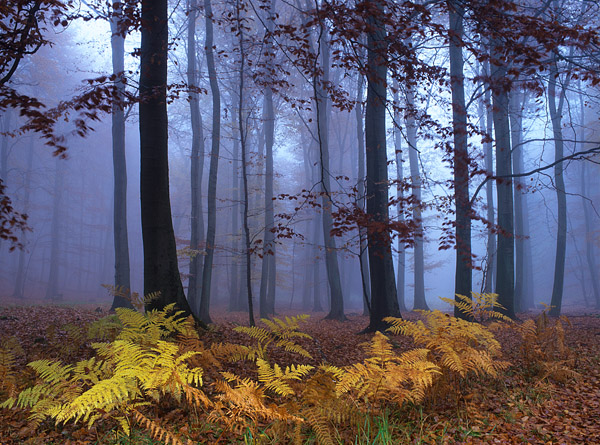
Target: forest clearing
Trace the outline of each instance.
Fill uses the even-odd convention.
[[[139,408],[147,419],[164,429],[166,443],[224,443],[268,444],[287,443],[385,444],[418,443],[600,443],[600,317],[596,314],[573,314],[563,321],[565,350],[561,345],[561,333],[552,327],[556,320],[549,319],[547,329],[526,341],[506,327],[496,333],[501,345],[502,359],[511,363],[495,377],[470,374],[452,381],[456,388],[434,382],[421,402],[398,404],[385,398],[355,399],[356,412],[336,421],[333,416],[317,429],[306,416],[298,437],[289,421],[268,420],[268,413],[244,414],[241,404],[236,415],[244,424],[235,424],[233,411],[229,412],[231,423],[208,419],[211,408],[196,409],[171,397],[163,397],[158,403]],[[0,311],[1,344],[0,365],[2,399],[34,383],[36,373],[24,365],[28,362],[45,358],[62,360],[63,365],[87,358],[93,354],[86,332],[88,325],[107,314],[89,306],[5,306]],[[85,422],[58,424],[49,419],[43,420],[37,428],[32,425],[26,409],[0,409],[0,441],[4,444],[76,443],[103,444],[159,444],[162,430],[135,421],[133,414],[129,413],[130,437],[124,432],[116,419],[118,410],[104,413],[89,429]],[[316,313],[300,325],[300,330],[313,338],[299,338],[298,342],[313,358],[308,358],[277,348],[271,348],[268,353],[269,361],[284,366],[300,363],[317,367],[324,364],[343,367],[364,361],[367,356],[363,344],[372,340],[374,334],[357,334],[368,325],[368,317],[352,313],[345,322],[323,319],[324,313]],[[247,324],[247,313],[214,312],[215,325],[208,331],[199,333],[204,346],[227,343],[251,346],[254,339],[233,329]],[[201,388],[208,397],[216,400],[215,382],[222,378],[213,362],[205,371]],[[223,365],[222,370],[258,382],[257,367],[236,362]],[[389,335],[394,353],[399,354],[415,347],[413,340],[403,335]],[[264,388],[269,411],[278,404],[282,407],[291,400]],[[306,378],[291,383],[299,395]],[[413,321],[424,316],[411,313],[406,318]],[[13,363],[7,368],[9,351],[14,354]],[[522,320],[529,320],[534,314],[519,314]],[[307,397],[298,395],[298,405]]]

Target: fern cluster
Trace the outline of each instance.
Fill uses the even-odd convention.
[[[178,401],[185,400],[192,403],[208,400],[200,390],[203,372],[202,368],[191,368],[187,361],[199,352],[181,352],[178,344],[166,339],[177,334],[193,335],[192,321],[181,318],[181,312],[174,311],[174,305],[170,305],[161,311],[151,311],[145,315],[129,309],[117,309],[117,316],[123,328],[112,343],[96,343],[92,345],[96,352],[96,356],[73,365],[65,365],[58,361],[44,360],[35,361],[27,365],[37,372],[39,383],[6,400],[1,406],[7,409],[14,406],[29,409],[31,421],[36,425],[47,418],[54,419],[56,423],[85,422],[89,427],[99,420],[110,418],[116,420],[128,435],[131,430],[130,418],[141,419],[138,407],[157,402],[167,395]],[[178,442],[172,434],[165,435],[165,429],[150,421],[149,429],[162,438],[174,443]]]
[[[479,323],[471,322],[453,317],[436,310],[432,311],[421,311],[425,321],[420,320],[415,322],[391,317],[384,319],[391,325],[388,329],[391,333],[407,335],[413,338],[416,344],[424,347],[431,352],[431,359],[446,373],[454,373],[464,378],[471,373],[481,376],[486,375],[497,378],[499,371],[508,367],[508,363],[499,359],[501,352],[501,347],[491,331],[485,326]]]
[[[156,438],[171,443],[182,443],[180,438],[146,414],[145,406],[169,401],[208,413],[207,421],[240,434],[259,438],[261,429],[266,429],[271,436],[301,444],[304,432],[312,431],[320,444],[335,444],[338,440],[334,434],[340,425],[355,425],[393,406],[423,403],[443,382],[460,381],[469,375],[497,377],[509,365],[500,359],[500,345],[488,327],[481,323],[458,319],[438,311],[422,311],[422,321],[387,318],[390,333],[410,336],[419,348],[403,352],[396,351],[388,337],[378,331],[364,346],[368,358],[343,368],[326,363],[316,366],[301,361],[284,366],[272,360],[273,352],[278,349],[297,356],[300,360],[311,359],[310,352],[298,341],[309,342],[311,337],[300,330],[300,324],[307,319],[307,315],[262,321],[260,326],[234,328],[255,341],[251,346],[215,343],[205,347],[195,330],[193,319],[184,319],[172,304],[161,310],[142,313],[127,309],[117,309],[117,313],[91,324],[88,331],[89,338],[102,341],[92,344],[96,356],[73,365],[49,360],[39,360],[28,364],[38,374],[38,383],[17,395],[4,384],[3,390],[9,398],[0,406],[28,409],[34,425],[48,418],[58,423],[83,422],[89,426],[101,420],[114,419],[128,435],[134,422],[143,426]],[[528,321],[517,328],[527,346],[545,360],[567,352],[561,322],[551,325],[545,315],[538,322]],[[475,293],[471,299],[462,296],[456,306],[473,320],[504,319],[492,310],[498,306],[493,295]],[[10,382],[15,355],[3,345],[0,350],[0,382]],[[243,377],[225,370],[224,362],[243,362],[252,370],[251,377]],[[203,388],[204,378],[210,371],[212,388],[207,393]]]
[[[541,381],[550,378],[562,383],[572,378],[578,378],[579,374],[572,369],[575,361],[571,349],[566,345],[564,325],[571,326],[570,320],[565,316],[558,317],[555,321],[548,318],[548,313],[551,307],[545,306],[543,311],[535,320],[529,319],[520,324],[515,324],[511,326],[522,338],[521,353],[530,369]]]

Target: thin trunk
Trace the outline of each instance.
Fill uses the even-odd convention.
[[[497,282],[496,291],[498,295],[498,301],[504,308],[503,312],[511,318],[515,318],[514,303],[514,261],[513,198],[511,182],[505,179],[497,182],[498,218],[498,224],[503,233],[498,233],[497,265],[496,278]],[[507,71],[501,59],[499,64],[493,64],[491,71],[491,82],[493,106],[493,117],[496,148],[496,161],[497,175],[509,177],[512,173],[509,116],[509,102],[508,93],[505,86]],[[492,57],[499,59],[495,49],[495,42],[492,46]]]
[[[125,31],[120,3],[114,3],[113,13],[110,19],[112,64],[113,74],[118,75],[113,84],[117,92],[119,101],[113,104],[112,111],[112,138],[114,183],[113,216],[115,272],[114,283],[116,291],[112,303],[111,310],[121,307],[133,308],[130,298],[130,265],[127,222],[127,179],[125,133],[124,93],[125,89],[124,77]]]
[[[416,125],[414,114],[415,109],[414,90],[412,85],[407,85],[406,97],[409,110],[406,119],[406,130],[411,178],[411,190],[414,203],[412,212],[415,225],[414,244],[414,304],[413,309],[429,310],[425,297],[424,272],[424,235],[421,206],[422,194],[422,187],[418,155]]]
[[[239,96],[238,113],[238,124],[240,135],[240,143],[242,158],[242,174],[244,185],[244,206],[243,223],[245,238],[246,272],[246,278],[247,294],[249,313],[249,323],[251,327],[255,325],[253,306],[253,302],[251,276],[252,269],[250,235],[248,218],[249,212],[248,177],[247,170],[247,149],[246,145],[247,125],[244,121],[244,99],[245,61],[245,55],[243,27],[240,17],[240,12],[241,8],[239,0],[236,1],[236,16],[238,27],[239,39],[240,57],[239,88],[238,92]]]
[[[563,171],[563,163],[559,161],[554,168],[554,184],[556,189],[557,199],[557,215],[558,221],[555,263],[550,315],[555,316],[560,315],[562,304],[564,284],[564,274],[566,254],[567,214],[566,192]],[[562,131],[562,112],[565,96],[565,86],[561,90],[558,105],[556,101],[557,89],[556,89],[558,77],[557,57],[555,53],[550,68],[550,73],[548,89],[548,103],[552,125],[555,150],[555,161],[564,158],[564,147]]]
[[[220,113],[221,101],[220,93],[215,65],[213,46],[214,45],[213,16],[211,0],[204,0],[205,20],[205,47],[207,66],[212,99],[212,128],[211,153],[209,170],[207,204],[207,220],[206,253],[204,260],[201,288],[200,304],[198,310],[198,317],[205,323],[211,323],[211,319],[209,314],[213,264],[216,232],[216,205],[217,183],[220,143],[221,119]]]
[[[168,123],[166,93],[167,77],[168,27],[167,0],[142,0],[141,68],[139,86],[140,96],[139,113],[141,164],[140,184],[142,233],[144,253],[144,295],[159,292],[158,296],[146,303],[146,310],[161,309],[171,303],[176,303],[177,307],[189,316],[192,312],[186,299],[180,277],[172,219],[169,191],[168,148]]]
[[[525,307],[525,279],[526,273],[525,269],[524,244],[526,234],[524,231],[524,213],[523,192],[524,184],[522,178],[513,178],[515,246],[515,312],[521,312]],[[518,174],[522,173],[521,163],[522,159],[522,115],[524,107],[524,94],[514,88],[510,92],[509,105],[512,148],[512,165],[514,174]]]
[[[231,248],[232,254],[230,282],[229,310],[234,311],[241,310],[243,307],[241,300],[241,294],[239,291],[239,268],[238,253],[240,249],[239,244],[240,227],[239,224],[240,202],[239,171],[239,138],[237,126],[235,122],[237,118],[237,113],[235,110],[232,114],[233,159],[232,166],[232,185],[233,195],[232,218],[232,244]]]
[[[370,223],[389,225],[388,177],[387,168],[386,137],[386,112],[387,70],[386,59],[387,55],[385,26],[380,16],[384,13],[383,3],[376,3],[376,13],[367,17],[370,28],[367,37],[367,79],[368,83],[365,119],[365,135],[367,178],[366,184],[367,202],[367,213]],[[379,231],[369,228],[368,233],[369,258],[371,287],[371,301],[370,322],[365,331],[378,331],[386,325],[383,319],[390,316],[399,317],[400,313],[398,303],[389,229]]]
[[[363,114],[363,108],[362,104],[363,98],[363,94],[364,76],[359,72],[357,91],[357,98],[355,112],[357,134],[358,168],[357,186],[358,200],[357,205],[361,211],[365,211],[365,144]],[[359,264],[361,275],[361,280],[363,299],[363,315],[369,315],[370,311],[370,287],[369,270],[367,246],[367,228],[361,225],[359,228]]]
[[[189,5],[187,45],[187,79],[189,91],[190,121],[192,132],[190,177],[191,187],[191,224],[190,247],[192,251],[189,268],[188,300],[192,307],[197,307],[201,288],[201,276],[204,256],[200,253],[204,242],[204,220],[202,212],[202,184],[204,165],[204,140],[202,116],[200,112],[198,88],[198,76],[195,33],[198,7],[197,0],[190,0]]]
[[[329,51],[329,43],[326,37],[326,30],[322,30],[319,45],[321,53],[323,74],[320,79],[316,77],[313,79],[317,106],[317,119],[320,154],[320,177],[323,233],[324,239],[326,267],[331,299],[330,311],[326,317],[328,319],[345,320],[343,299],[335,239],[330,235],[333,228],[332,207],[330,176],[329,141],[329,102],[327,94],[322,85],[328,85],[330,64]]]
[[[471,243],[471,212],[469,196],[469,161],[467,131],[467,114],[464,89],[464,76],[462,48],[462,41],[464,33],[463,18],[464,10],[456,0],[449,0],[450,44],[449,48],[452,103],[453,113],[453,128],[454,150],[453,156],[454,170],[454,184],[456,212],[456,224],[455,228],[456,244],[455,295],[461,295],[470,297],[472,288]],[[455,307],[454,316],[464,318],[465,314]],[[461,300],[456,296],[457,302]]]
[[[403,184],[404,180],[403,171],[403,160],[402,143],[400,105],[398,94],[398,83],[394,79],[394,135],[397,185],[396,190],[398,222],[404,224],[405,220],[404,215],[404,197]],[[406,267],[405,263],[406,259],[405,243],[402,237],[398,237],[397,246],[398,252],[396,274],[397,295],[400,312],[407,311],[405,300],[405,285]]]
[[[488,176],[494,176],[493,155],[493,146],[492,142],[493,134],[493,119],[491,99],[491,91],[489,87],[485,87],[485,92],[483,98],[479,103],[479,108],[480,130],[485,134],[488,139],[483,144],[486,172]],[[492,227],[487,227],[487,235],[486,252],[487,262],[483,286],[483,292],[488,293],[492,293],[495,286],[494,282],[496,262],[496,235]],[[494,184],[492,180],[486,183],[486,219],[490,225],[495,224],[495,214],[493,188]],[[484,63],[485,71],[484,76],[489,76],[489,63]],[[483,123],[485,120],[485,127]]]
[[[31,179],[33,166],[34,148],[34,138],[31,137],[27,158],[27,166],[26,168],[24,184],[23,212],[27,214],[29,210],[31,189]],[[26,252],[24,248],[19,250],[18,266],[15,281],[15,286],[13,296],[17,298],[23,298],[25,294],[25,282],[26,278],[25,261]],[[27,246],[27,232],[23,232],[21,239],[23,246]]]
[[[585,231],[586,259],[590,274],[590,279],[592,286],[596,308],[600,310],[600,286],[598,274],[598,269],[596,265],[595,248],[595,243],[593,242],[594,230],[591,211],[590,209],[591,203],[588,202],[587,191],[588,162],[584,160],[581,164],[582,169],[580,177],[580,192],[582,199],[582,204],[584,213]],[[583,98],[580,97],[581,128],[579,137],[581,147],[585,139],[585,111]]]
[[[272,231],[274,224],[273,187],[273,154],[274,132],[274,116],[272,91],[268,86],[265,91],[264,106],[264,113],[263,117],[265,133],[266,159],[265,186],[264,202],[265,206],[265,220],[263,254],[260,289],[260,317],[265,318],[274,313],[274,291],[272,283],[276,273],[275,266],[275,250],[274,235]]]
[[[59,246],[61,246],[60,234],[61,216],[61,204],[63,188],[64,170],[63,159],[55,158],[55,172],[53,194],[53,204],[51,228],[51,242],[49,263],[50,265],[45,297],[48,300],[61,300],[60,296],[58,292],[58,279],[60,262],[59,253]]]

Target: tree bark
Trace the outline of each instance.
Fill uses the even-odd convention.
[[[456,244],[455,297],[457,302],[461,302],[458,295],[470,297],[472,289],[471,228],[471,210],[469,196],[469,162],[467,131],[467,114],[464,89],[464,76],[462,48],[464,31],[463,19],[464,9],[457,0],[449,0],[448,4],[449,10],[450,34],[449,43],[451,88],[453,116],[453,132],[454,146],[453,155],[454,184],[456,212],[455,228]],[[465,314],[455,305],[454,312],[455,317],[465,318]]]
[[[493,119],[491,99],[491,91],[489,87],[484,85],[485,91],[483,99],[479,101],[479,105],[480,131],[490,138],[483,143],[486,174],[489,176],[494,176],[493,159],[493,146],[492,142],[493,134]],[[496,245],[496,235],[492,227],[487,227],[487,233],[486,252],[487,264],[484,270],[485,274],[483,285],[483,292],[488,293],[492,293],[495,287],[494,279],[495,275],[497,246]],[[488,181],[486,185],[486,218],[489,224],[495,224],[495,212],[493,190],[493,181]],[[489,62],[484,64],[485,70],[484,77],[489,76]]]
[[[26,215],[29,210],[31,190],[31,179],[33,166],[34,148],[34,139],[32,136],[30,143],[27,156],[27,165],[23,187],[24,187],[23,211]],[[20,249],[19,254],[17,271],[15,281],[15,287],[12,295],[17,298],[23,298],[25,294],[25,285],[26,277],[25,256],[26,252],[25,249]],[[27,232],[23,232],[21,239],[23,246],[27,246]]]
[[[116,291],[112,303],[111,310],[121,307],[133,308],[130,298],[130,267],[127,220],[127,179],[125,133],[124,95],[125,88],[124,75],[124,58],[125,52],[124,45],[125,41],[122,12],[120,8],[120,3],[114,3],[112,14],[110,18],[111,38],[111,49],[113,74],[117,75],[114,84],[119,100],[112,107],[112,140],[114,183],[113,214],[113,233],[115,268],[114,283]]]
[[[139,122],[140,128],[141,168],[140,183],[142,235],[144,252],[144,295],[161,292],[156,298],[146,302],[146,310],[161,309],[168,304],[173,303],[188,316],[192,313],[185,296],[179,272],[175,240],[172,221],[169,188],[168,153],[168,125],[166,95],[167,79],[168,25],[167,0],[142,0],[142,23],[140,89]]]
[[[558,316],[561,312],[564,284],[564,274],[566,254],[567,214],[566,192],[563,171],[563,162],[558,162],[554,167],[554,181],[557,197],[557,214],[558,224],[553,287],[551,301],[550,315],[554,316]],[[564,158],[564,147],[562,131],[562,112],[565,96],[565,87],[562,88],[559,99],[559,103],[556,102],[557,94],[556,86],[558,77],[557,56],[555,53],[550,68],[550,73],[548,89],[548,103],[552,125],[555,150],[555,161]]]
[[[274,175],[273,154],[275,119],[273,100],[273,92],[271,86],[267,85],[264,91],[264,103],[263,116],[265,140],[265,192],[264,196],[265,208],[265,220],[263,254],[260,290],[260,318],[265,318],[270,314],[275,314],[276,261],[275,256],[276,248],[273,231],[274,225],[273,181]],[[274,48],[271,34],[274,29],[274,0],[268,3],[266,22],[267,33],[266,42],[266,57],[269,64],[273,63]],[[273,80],[268,75],[269,85]]]
[[[414,114],[415,109],[414,90],[412,85],[407,85],[406,90],[406,98],[409,111],[405,118],[408,149],[411,179],[411,190],[414,203],[413,204],[412,214],[415,225],[414,244],[414,305],[412,309],[429,310],[425,296],[424,273],[424,235],[421,206],[422,194],[422,185],[418,155],[416,125]]]
[[[388,181],[386,143],[386,126],[387,54],[385,26],[379,15],[384,13],[384,5],[378,2],[375,6],[376,13],[367,17],[367,22],[370,26],[367,36],[367,80],[368,84],[365,120],[365,135],[367,178],[366,184],[367,200],[367,213],[370,224],[375,227],[368,227],[368,245],[371,287],[371,303],[370,322],[365,331],[378,331],[387,326],[383,319],[390,316],[399,317],[400,313],[398,303],[389,230]]]
[[[204,140],[202,116],[200,112],[198,88],[198,76],[195,31],[198,7],[197,0],[189,0],[187,47],[187,81],[189,90],[190,122],[192,131],[191,158],[190,174],[191,178],[191,223],[190,248],[193,252],[190,259],[189,272],[188,299],[191,307],[197,307],[201,291],[201,276],[204,256],[201,251],[204,243],[204,220],[202,212],[202,184],[204,165]]]
[[[244,122],[244,92],[245,70],[245,55],[243,27],[240,17],[241,8],[239,0],[236,1],[236,17],[238,26],[240,55],[239,85],[238,124],[240,136],[240,145],[242,157],[242,174],[244,185],[244,204],[243,223],[245,238],[246,276],[247,295],[249,312],[249,322],[250,326],[255,326],[253,307],[253,301],[251,277],[252,268],[251,257],[251,249],[249,225],[249,202],[248,175],[247,171],[248,165],[246,140],[247,130],[247,123]]]
[[[396,178],[397,182],[396,191],[398,220],[402,225],[405,221],[404,214],[404,200],[403,183],[404,179],[403,172],[403,160],[402,143],[400,105],[398,94],[398,83],[394,79],[394,140],[395,146]],[[398,254],[396,272],[397,297],[400,311],[407,311],[405,300],[405,292],[406,260],[405,243],[402,237],[398,237],[397,246]]]
[[[61,205],[63,189],[64,170],[63,159],[55,158],[55,172],[53,194],[53,205],[51,227],[51,241],[49,262],[50,266],[49,271],[45,297],[46,300],[60,300],[61,296],[58,292],[59,266],[60,267],[59,248],[62,244],[60,239],[61,225]]]
[[[204,0],[205,20],[205,47],[207,66],[212,99],[212,127],[211,154],[209,170],[207,204],[207,220],[206,253],[204,260],[203,269],[200,302],[198,310],[198,317],[205,323],[212,323],[209,313],[212,278],[212,271],[216,232],[216,199],[218,170],[220,146],[221,118],[220,114],[221,100],[215,64],[213,47],[214,43],[213,16],[211,0]]]
[[[329,43],[325,35],[327,31],[322,29],[320,45],[322,60],[322,67],[323,73],[320,79],[316,76],[313,80],[316,94],[318,134],[320,153],[320,172],[322,219],[327,277],[331,294],[331,305],[330,310],[325,319],[345,320],[343,299],[335,239],[330,235],[333,227],[330,175],[329,144],[329,103],[327,93],[322,86],[328,84],[330,63],[329,56]]]
[[[363,91],[364,77],[362,73],[358,73],[357,98],[355,109],[355,114],[357,133],[357,155],[358,163],[357,186],[358,200],[357,204],[363,212],[365,209],[365,143],[362,100],[363,102]],[[369,315],[371,298],[370,289],[367,237],[367,229],[363,226],[359,226],[359,264],[361,275],[361,280],[363,299],[363,315]]]
[[[496,282],[496,292],[498,296],[498,302],[504,307],[503,312],[511,318],[515,318],[514,303],[514,259],[513,198],[511,182],[507,180],[497,181],[498,219],[498,224],[504,233],[498,233],[498,238]],[[506,67],[495,51],[495,43],[492,42],[492,58],[498,61],[491,67],[491,81],[493,108],[493,118],[496,149],[496,167],[498,176],[508,176],[512,175],[509,117],[509,99],[505,83],[507,75]]]

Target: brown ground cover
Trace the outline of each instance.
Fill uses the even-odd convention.
[[[391,443],[523,443],[568,444],[575,443],[600,444],[600,315],[582,313],[569,316],[571,326],[566,328],[566,342],[571,350],[568,365],[580,375],[576,378],[545,377],[544,372],[533,368],[521,352],[519,337],[510,332],[498,333],[506,359],[513,364],[500,380],[471,379],[464,382],[460,397],[442,394],[419,407],[412,407],[385,414],[386,430],[392,435]],[[85,325],[107,314],[88,306],[69,307],[51,306],[8,306],[0,308],[0,341],[12,348],[17,354],[18,384],[20,390],[34,382],[34,373],[25,366],[28,362],[43,358],[59,359],[68,363],[87,357],[92,352],[85,338]],[[20,410],[0,410],[0,444],[131,443],[135,444],[158,443],[138,431],[132,439],[117,438],[115,425],[99,425],[90,430],[80,425],[56,425],[45,421],[37,431],[29,427],[26,414]],[[302,330],[314,338],[301,343],[313,356],[312,361],[302,361],[314,365],[326,362],[340,366],[358,362],[365,358],[361,344],[369,340],[372,335],[358,334],[368,323],[368,318],[351,314],[347,322],[323,320],[324,314],[312,314]],[[202,419],[203,414],[160,405],[148,413],[173,431],[198,443],[238,443],[234,436],[205,424],[190,422],[191,415]],[[214,313],[215,328],[201,336],[204,342],[227,342],[250,344],[248,338],[232,329],[236,326],[248,323],[246,313]],[[366,424],[352,430],[338,431],[340,443],[369,443],[377,431],[377,425]],[[412,340],[401,336],[392,336],[393,345],[401,350],[412,347]],[[273,351],[273,361],[283,364],[297,359],[283,352]],[[253,376],[254,371],[250,366],[232,365],[231,370],[242,376]],[[209,386],[215,376],[207,375],[204,384]],[[417,318],[416,314],[408,314],[407,318]],[[533,316],[521,313],[523,319]]]

